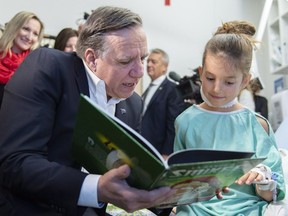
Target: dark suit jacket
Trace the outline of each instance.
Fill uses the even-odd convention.
[[[265,97],[258,95],[254,95],[255,108],[255,112],[259,113],[260,114],[267,119],[268,119],[268,101]]]
[[[32,52],[24,61],[6,86],[0,116],[0,191],[0,215],[39,216],[47,215],[52,216],[67,215],[71,216],[82,215],[86,208],[76,206],[83,181],[87,174],[80,172],[80,167],[73,159],[71,155],[71,142],[80,93],[89,95],[88,83],[83,62],[75,53],[69,54],[57,50],[46,48],[42,48]],[[116,116],[134,129],[139,128],[142,102],[138,95],[134,94],[129,98],[119,103],[116,109]],[[126,110],[125,114],[120,113],[120,108]]]
[[[173,151],[173,144],[175,135],[174,122],[176,117],[183,111],[188,107],[184,102],[183,98],[181,97],[180,93],[176,87],[176,84],[170,81],[166,78],[159,87],[151,99],[144,114],[142,118],[141,131],[142,135],[155,146],[158,151],[162,154],[170,155]]]

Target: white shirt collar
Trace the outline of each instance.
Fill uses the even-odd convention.
[[[93,101],[98,105],[109,113],[115,116],[116,104],[125,99],[112,98],[107,101],[107,97],[105,85],[105,82],[97,77],[89,68],[86,64],[84,60],[82,60],[84,65],[88,80],[89,90],[90,97],[92,101]]]
[[[162,75],[156,79],[152,81],[153,85],[157,86],[161,85],[161,83],[165,80],[166,76],[167,75]]]

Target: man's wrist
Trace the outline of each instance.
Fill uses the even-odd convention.
[[[83,182],[80,192],[80,193],[78,201],[78,205],[81,206],[97,208],[102,208],[105,204],[106,203],[98,202],[97,187],[99,179],[101,175],[98,175],[90,174],[88,175],[87,175]]]

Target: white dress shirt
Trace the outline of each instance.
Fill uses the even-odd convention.
[[[83,61],[85,68],[88,80],[89,92],[91,100],[101,107],[110,114],[115,115],[116,105],[118,103],[122,100],[124,100],[125,99],[121,99],[111,98],[111,99],[107,101],[107,96],[104,81],[99,79],[88,67],[84,61]],[[80,206],[100,208],[105,204],[98,202],[97,189],[98,182],[101,175],[92,174],[88,174],[90,175],[87,175],[83,182],[78,201],[78,205]],[[88,172],[84,169],[83,170],[84,172]]]

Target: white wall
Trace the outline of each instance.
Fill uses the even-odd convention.
[[[145,29],[148,35],[149,44],[149,48],[159,47],[167,51],[170,57],[170,63],[169,70],[177,72],[182,76],[187,75],[192,75],[191,69],[196,67],[201,64],[202,53],[205,44],[216,29],[222,22],[239,19],[244,19],[253,23],[258,26],[265,0],[170,0],[171,6],[164,6],[165,0],[48,0],[0,0],[0,24],[8,22],[13,15],[22,10],[34,11],[45,23],[45,33],[55,35],[63,28],[68,27],[78,28],[75,21],[83,16],[84,12],[89,12],[99,6],[108,5],[126,7],[140,14],[143,19]],[[273,81],[277,78],[269,73],[267,34],[265,31],[261,49],[256,53],[260,75],[264,82],[265,86],[263,93],[268,99],[273,95]],[[146,74],[143,79],[143,87],[145,88],[150,80]]]
[[[194,68],[200,65],[204,45],[215,30],[222,22],[237,19],[247,19],[257,25],[259,21],[264,0],[198,0],[171,0],[171,6],[164,6],[164,0],[80,0],[27,0],[23,1],[15,0],[0,0],[0,23],[3,24],[8,21],[13,15],[22,10],[32,11],[39,15],[45,24],[45,33],[55,35],[64,27],[72,27],[77,28],[75,21],[82,17],[84,12],[90,13],[93,9],[101,5],[112,5],[125,7],[129,8],[143,16],[144,26],[148,35],[150,48],[158,47],[167,51],[171,58],[170,69],[182,75],[191,75],[190,68]]]

